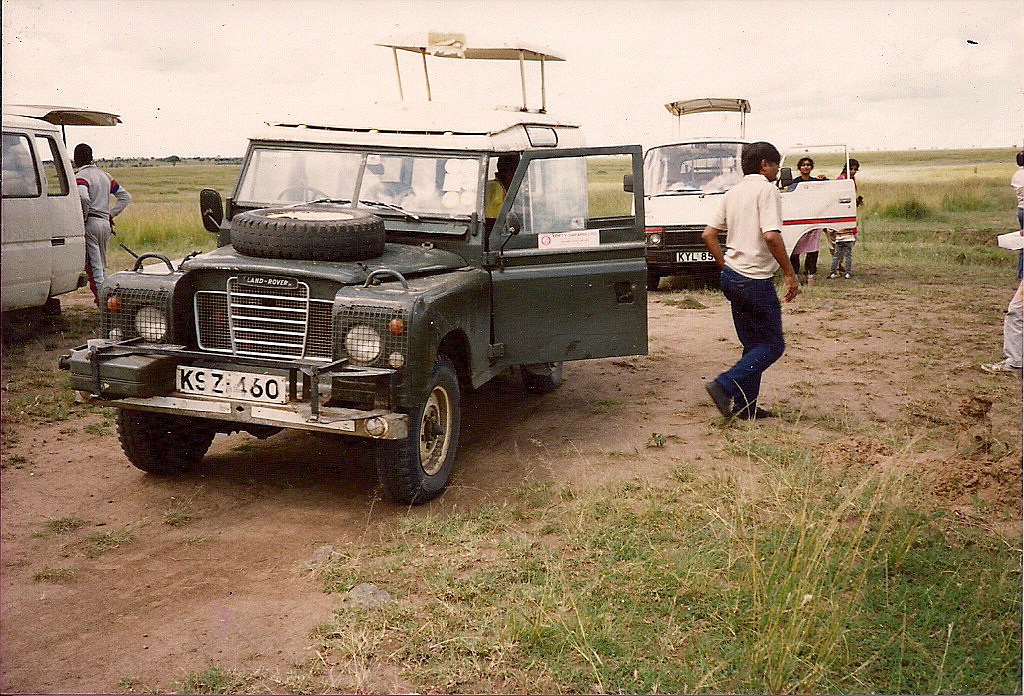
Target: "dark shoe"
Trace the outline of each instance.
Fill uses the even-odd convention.
[[[722,416],[728,419],[732,417],[731,404],[731,400],[728,396],[723,388],[715,381],[710,381],[705,383],[705,387]]]
[[[732,417],[743,420],[757,420],[777,417],[777,414],[771,411],[756,406],[752,414],[749,410],[739,410],[733,413]]]

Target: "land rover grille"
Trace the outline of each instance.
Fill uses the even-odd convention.
[[[226,291],[197,291],[194,297],[195,322],[199,348],[212,352],[268,358],[328,360],[332,359],[332,301],[310,298],[309,285],[300,281],[293,287],[267,287],[244,284],[235,276],[227,280]]]

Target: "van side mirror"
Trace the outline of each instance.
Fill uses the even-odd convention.
[[[634,180],[632,174],[627,174],[623,176],[623,190],[630,193],[634,192]]]
[[[221,233],[221,227],[224,217],[224,210],[222,198],[217,190],[209,189],[202,189],[200,193],[200,206],[201,216],[204,228],[210,233],[217,234]]]
[[[791,168],[787,167],[782,167],[780,173],[779,186],[783,189],[788,189],[793,182],[793,177]]]

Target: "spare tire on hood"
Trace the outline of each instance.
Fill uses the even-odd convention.
[[[264,258],[327,261],[351,261],[375,258],[383,254],[385,241],[384,223],[381,218],[366,211],[333,204],[307,204],[295,206],[259,209],[236,214],[231,221],[231,244],[240,254]]]

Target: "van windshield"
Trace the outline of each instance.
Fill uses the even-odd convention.
[[[238,204],[266,206],[299,203],[317,200],[361,201],[369,205],[380,204],[415,215],[458,217],[471,215],[476,209],[482,161],[478,158],[384,153],[380,154],[349,151],[303,150],[254,147],[244,168],[237,195]],[[386,215],[388,209],[377,207],[373,212]]]
[[[644,172],[645,193],[652,196],[667,195],[723,193],[743,179],[741,164],[741,153],[743,144],[738,142],[707,142],[669,145],[650,149],[645,157]]]

